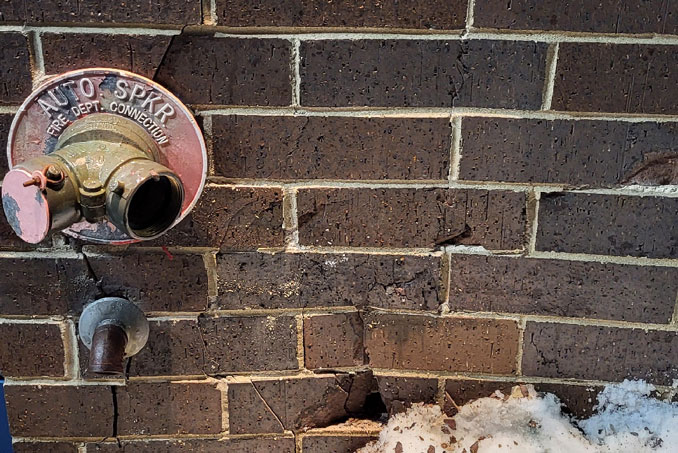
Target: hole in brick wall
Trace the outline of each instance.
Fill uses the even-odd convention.
[[[379,392],[373,392],[368,394],[365,400],[363,407],[363,416],[372,420],[378,420],[382,418],[388,417],[388,411],[386,406]]]

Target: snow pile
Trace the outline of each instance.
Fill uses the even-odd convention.
[[[459,412],[452,418],[446,417],[438,406],[416,404],[406,412],[393,416],[382,431],[378,440],[359,450],[359,453],[530,453],[558,452],[577,453],[613,453],[678,452],[678,404],[660,401],[649,396],[654,387],[641,381],[626,382],[608,386],[598,397],[597,413],[589,419],[577,422],[562,414],[559,399],[551,394],[538,395],[531,386],[516,386],[509,397],[497,392],[490,397],[476,400],[459,408]]]

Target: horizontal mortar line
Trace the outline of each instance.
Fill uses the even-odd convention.
[[[678,185],[654,186],[630,185],[616,188],[588,188],[571,190],[570,192],[588,194],[611,195],[623,195],[643,197],[655,197],[678,198]]]
[[[69,386],[73,387],[78,386],[125,386],[125,381],[120,379],[101,379],[94,381],[95,380],[73,379],[69,380],[61,379],[63,380],[40,378],[16,378],[6,377],[4,386]]]
[[[56,315],[39,315],[35,316],[31,315],[1,315],[0,320],[0,324],[18,324],[59,325],[63,324],[66,319],[65,317]]]
[[[302,439],[316,437],[339,437],[343,438],[373,436],[377,436],[383,428],[383,424],[378,421],[372,421],[376,425],[371,428],[364,428],[347,425],[347,426],[332,425],[322,428],[313,428],[303,432],[299,432],[297,436]]]
[[[210,252],[214,252],[217,248],[203,247],[194,247],[172,246],[163,247],[153,246],[142,246],[134,247],[103,245],[86,245],[82,247],[82,252],[88,257],[116,257],[121,255],[150,254],[156,254],[161,253],[165,254],[165,249],[172,252],[173,255],[201,256]]]
[[[300,246],[297,248],[286,249],[286,253],[295,254],[335,254],[339,255],[350,254],[390,255],[399,256],[403,255],[412,256],[439,257],[443,255],[443,251],[430,248],[407,248],[385,247],[340,247],[318,246]]]
[[[100,27],[90,26],[50,26],[28,25],[0,25],[0,32],[10,32],[14,31],[23,32],[27,32],[34,31],[40,33],[82,34],[99,34],[122,35],[162,35],[169,36],[181,34],[181,27],[173,28],[150,28],[134,26],[126,27],[112,27],[104,26]]]
[[[82,259],[83,255],[72,250],[60,249],[41,249],[43,250],[27,251],[0,251],[0,260],[5,258],[10,259],[33,258],[51,258],[74,259]]]
[[[0,114],[16,114],[19,108],[19,106],[4,106],[0,105]]]
[[[606,264],[623,264],[641,266],[672,267],[678,267],[678,259],[637,257],[627,256],[597,255],[593,254],[575,253],[548,251],[536,251],[524,256],[529,258],[544,259],[550,259],[570,261],[579,261],[592,262]]]
[[[89,437],[13,437],[13,443],[32,442],[80,442],[102,444],[117,444],[117,439],[125,441],[129,441],[141,443],[149,443],[166,441],[189,440],[241,440],[265,438],[265,439],[288,438],[293,438],[294,434],[292,431],[286,431],[282,433],[263,433],[241,434],[211,434],[207,433],[199,434],[165,434],[119,435],[114,438],[108,436],[103,439],[109,439],[104,441],[101,436]]]
[[[257,317],[283,315],[308,315],[321,314],[344,313],[351,313],[359,310],[354,306],[343,305],[334,307],[307,307],[285,308],[264,308],[236,309],[232,310],[226,309],[207,310],[201,313],[205,316],[214,317]],[[224,292],[220,292],[220,298],[224,297]]]
[[[199,115],[288,116],[346,117],[405,118],[447,118],[451,116],[486,117],[517,119],[556,120],[592,120],[626,122],[677,122],[677,115],[659,114],[655,115],[615,112],[583,112],[531,110],[473,107],[372,107],[368,106],[354,107],[312,107],[308,106],[298,107],[283,106],[278,107],[190,104],[191,108],[195,109]]]

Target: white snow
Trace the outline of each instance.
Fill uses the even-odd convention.
[[[658,400],[649,396],[655,387],[641,381],[626,381],[620,384],[609,385],[599,395],[595,414],[589,419],[578,421],[563,414],[557,397],[549,393],[538,395],[530,385],[514,388],[510,397],[497,392],[490,397],[476,400],[461,407],[454,417],[446,417],[438,406],[415,404],[406,412],[393,416],[381,432],[378,440],[359,450],[359,453],[530,453],[617,453],[678,453],[678,404]]]

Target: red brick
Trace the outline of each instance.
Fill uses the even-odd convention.
[[[567,193],[556,193],[552,194],[542,194],[540,204],[536,248],[549,251],[661,258],[678,258],[678,225],[674,214],[678,211],[678,199],[674,198]]]
[[[392,376],[381,376],[377,376],[379,393],[388,411],[391,415],[405,411],[409,407],[414,403],[422,402],[429,404],[437,404],[436,398],[438,390],[438,380],[434,379]]]
[[[369,306],[418,310],[437,310],[442,294],[440,257],[360,254],[269,254],[251,253],[217,254],[218,299],[215,305],[221,309],[278,308],[352,306],[362,307]]]
[[[2,32],[0,35],[0,105],[7,104],[20,104],[30,94],[32,87],[29,54],[27,38],[22,34],[18,32]]]
[[[169,24],[177,25],[190,24],[199,24],[201,20],[200,2],[193,0],[177,0],[170,2],[147,1],[137,0],[116,0],[103,4],[96,0],[42,0],[38,2],[33,2],[22,0],[9,0],[9,5],[5,0],[0,16],[0,22],[25,22],[39,24],[64,23],[122,23],[129,24],[133,23],[150,25]]]
[[[61,442],[17,442],[12,445],[14,453],[78,453],[78,449],[76,444]]]
[[[343,419],[352,414],[359,414],[367,396],[373,389],[374,384],[371,371],[357,374],[342,374],[318,375],[311,377],[268,380],[256,380],[246,383],[234,383],[228,385],[229,409],[229,424],[231,434],[261,433],[278,433],[284,430],[298,430],[329,425]]]
[[[379,436],[357,436],[335,435],[326,435],[320,436],[314,435],[312,436],[303,437],[302,444],[302,448],[301,452],[306,453],[352,453],[363,447],[368,443],[377,439]]]
[[[675,365],[678,361],[678,332],[631,329],[600,326],[585,326],[568,324],[528,322],[526,327],[522,365],[524,375],[560,378],[570,378],[611,381],[620,381],[624,379],[642,379],[654,384],[669,385],[678,377],[678,370]]]
[[[459,179],[467,180],[546,183],[598,186],[610,186],[625,182],[631,174],[649,159],[672,155],[678,147],[678,126],[674,123],[626,123],[617,121],[561,120],[548,121],[544,120],[470,117],[465,117],[462,122],[463,146]]]
[[[556,1],[516,0],[509,2],[501,0],[477,0],[474,9],[474,27],[522,30],[556,30],[582,32],[611,33],[655,33],[678,34],[678,15],[665,0],[637,1],[626,1],[604,0],[593,3],[587,0],[570,0],[565,4]]]
[[[678,270],[669,268],[554,260],[463,255],[453,255],[451,266],[450,297],[450,309],[457,311],[475,311],[535,314],[555,316],[594,318],[654,323],[670,323],[678,288]]]
[[[222,250],[250,250],[262,247],[280,247],[284,245],[282,222],[282,191],[278,189],[238,187],[238,188],[207,186],[204,190],[195,208],[186,218],[166,234],[156,240],[143,244],[147,246],[178,246],[218,248]]]
[[[295,453],[295,447],[294,438],[284,437],[273,437],[271,438],[261,438],[241,439],[237,438],[227,439],[193,439],[159,440],[150,439],[141,441],[122,441],[118,443],[87,444],[86,453],[268,453],[272,452],[281,453]]]
[[[0,373],[5,377],[39,377],[43,376],[64,377],[64,362],[65,358],[64,347],[60,327],[55,324],[31,324],[1,323],[0,328]]]
[[[117,389],[118,421],[118,435],[187,434],[215,434],[222,431],[221,413],[221,392],[212,385],[206,384],[190,384],[164,382],[160,383],[130,383]]]
[[[260,27],[264,26],[287,27],[374,27],[420,29],[462,29],[465,25],[467,4],[466,0],[457,0],[450,2],[442,0],[412,0],[398,1],[394,0],[384,1],[370,0],[358,2],[347,0],[328,2],[320,2],[309,0],[282,1],[278,0],[266,0],[255,2],[244,0],[217,0],[217,11],[219,24],[236,27]]]
[[[359,313],[343,313],[339,314],[318,315],[304,318],[304,339],[305,365],[308,369],[358,366],[364,364],[363,329],[363,322]]]
[[[103,294],[124,297],[136,303],[145,311],[204,311],[207,307],[207,273],[202,255],[171,254],[171,259],[163,252],[152,252],[148,253],[134,253],[110,255],[92,255],[87,258],[91,271],[94,275]]]
[[[678,47],[672,46],[620,45],[581,43],[560,43],[552,106],[553,110],[662,114],[678,113],[678,90],[675,81],[678,76]]]
[[[292,100],[291,69],[291,44],[289,40],[275,39],[253,39],[219,38],[203,35],[182,34],[174,37],[157,73],[157,80],[185,102],[192,104],[203,104],[281,106],[290,105]]]
[[[4,315],[64,315],[70,313],[79,313],[86,302],[94,299],[97,292],[95,281],[88,273],[86,265],[82,259],[70,258],[60,258],[56,259],[48,258],[1,258],[0,263],[0,313]]]
[[[525,234],[525,194],[517,192],[455,189],[300,189],[298,193],[299,238],[302,245],[335,246],[402,247],[433,247],[452,244],[477,245],[496,250],[517,249],[522,248]]]
[[[171,36],[88,34],[65,33],[67,34],[43,33],[41,35],[46,74],[54,74],[86,67],[109,67],[128,70],[150,78],[154,75],[170,42]]]
[[[113,409],[113,398],[110,386],[40,386],[23,385],[19,386],[5,386],[6,401],[11,434],[15,437],[106,437],[112,435],[114,414]]]
[[[450,140],[451,127],[448,118],[384,118],[229,116],[213,115],[215,175],[233,178],[308,179],[373,180],[446,180],[449,172]]]
[[[320,40],[301,42],[301,104],[311,106],[382,106],[441,107],[463,106],[532,109],[540,108],[545,70],[546,44],[533,42],[472,40],[466,41],[405,40]]]
[[[518,348],[518,327],[514,321],[506,320],[480,319],[377,313],[373,313],[365,316],[366,335],[365,342],[370,365],[376,368],[383,368],[417,370],[430,370],[509,374],[515,373]]]
[[[203,316],[199,317],[199,323],[202,339],[204,343],[204,352],[206,364],[206,373],[211,374],[261,370],[290,370],[298,368],[297,351],[296,321],[294,316],[282,315],[275,317],[271,316],[227,317],[216,318]]]

